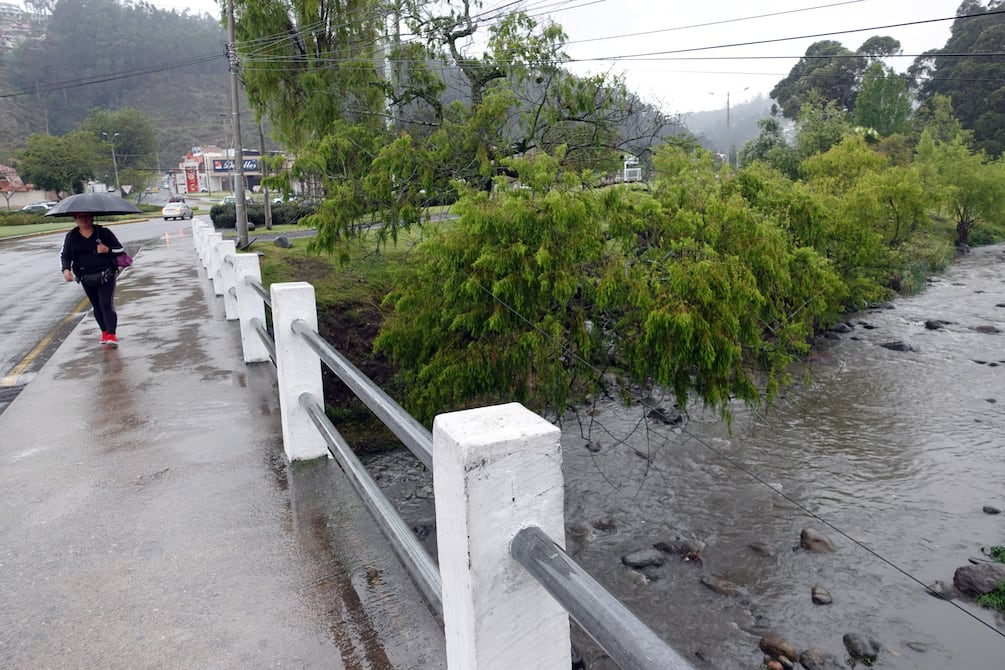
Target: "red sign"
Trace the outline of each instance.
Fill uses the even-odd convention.
[[[186,179],[186,191],[189,193],[195,193],[199,192],[198,175],[196,170],[192,169],[186,169],[185,173]]]

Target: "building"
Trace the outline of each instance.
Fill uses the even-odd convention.
[[[198,147],[193,147],[180,162],[177,169],[170,171],[173,177],[171,190],[179,193],[218,192],[232,193],[235,189],[235,177],[234,150],[209,145]],[[257,192],[260,188],[262,173],[260,155],[257,151],[243,150],[243,168],[246,185],[246,190]]]

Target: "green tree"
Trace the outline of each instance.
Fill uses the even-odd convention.
[[[808,47],[804,57],[799,60],[787,76],[772,89],[770,95],[780,105],[785,116],[794,119],[800,114],[803,107],[815,98],[835,105],[838,110],[852,111],[856,104],[856,95],[865,71],[879,59],[900,52],[900,43],[891,37],[873,36],[864,42],[854,53],[835,40],[825,40],[813,43]]]
[[[386,301],[391,311],[376,346],[402,366],[410,405],[421,417],[470,403],[515,399],[562,412],[571,393],[580,393],[602,381],[604,370],[613,370],[629,383],[670,389],[682,406],[697,397],[727,412],[732,397],[757,402],[787,380],[787,365],[805,350],[813,328],[830,321],[839,308],[843,284],[824,258],[806,246],[797,246],[768,210],[756,210],[738,196],[730,180],[719,180],[709,153],[667,146],[653,157],[658,176],[650,193],[621,187],[593,191],[560,169],[560,160],[542,155],[509,163],[526,189],[498,186],[492,195],[467,189],[456,209],[461,219],[419,247],[419,258]]]
[[[808,103],[803,106],[799,114],[796,147],[799,154],[804,158],[827,151],[851,133],[852,129],[843,111],[839,109],[833,101],[827,102],[812,94]]]
[[[401,365],[409,389],[408,406],[426,421],[443,409],[505,399],[563,410],[574,378],[588,372],[576,365],[576,360],[591,360],[598,331],[591,331],[588,314],[595,289],[590,270],[601,262],[605,249],[599,198],[569,176],[556,183],[557,161],[541,154],[534,161],[522,160],[510,164],[528,189],[498,188],[494,196],[468,188],[456,208],[460,219],[421,245],[417,262],[385,302],[392,309],[375,346]]]
[[[920,83],[920,98],[924,101],[937,94],[951,97],[954,110],[964,128],[972,131],[976,148],[983,149],[989,156],[999,156],[1005,149],[1005,63],[999,55],[1005,48],[1005,3],[999,0],[984,3],[977,0],[964,0],[958,8],[950,37],[943,48],[929,51],[915,60],[910,72]],[[958,54],[969,54],[965,59]]]
[[[1005,173],[1002,162],[990,160],[982,150],[975,152],[965,145],[962,139],[958,137],[950,142],[934,142],[934,146],[926,142],[919,146],[920,169],[929,169],[937,175],[940,194],[955,224],[958,244],[969,245],[971,233],[976,226],[988,222],[1002,222],[1005,218]]]
[[[781,121],[775,117],[767,117],[757,122],[761,132],[757,137],[745,143],[739,150],[740,165],[747,165],[756,161],[763,162],[793,178],[797,178],[800,159],[794,147],[790,146],[784,136]]]
[[[96,165],[102,164],[101,144],[93,134],[85,131],[76,131],[64,137],[56,137],[45,134],[37,134],[28,138],[26,147],[17,157],[18,169],[23,181],[34,184],[38,188],[54,191],[61,196],[82,192],[86,181],[94,177]]]
[[[114,143],[115,157],[120,172],[135,169],[148,170],[154,165],[157,148],[156,132],[152,122],[142,111],[127,108],[112,111],[101,109],[91,110],[86,118],[76,129],[89,132],[103,140],[111,158],[111,148]]]
[[[858,126],[875,129],[881,136],[886,137],[907,129],[911,111],[911,100],[905,80],[888,67],[879,62],[875,62],[868,68],[863,76],[861,86],[856,98],[854,121]]]

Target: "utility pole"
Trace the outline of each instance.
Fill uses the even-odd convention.
[[[243,153],[241,141],[239,106],[239,78],[234,19],[233,0],[228,0],[227,5],[228,40],[227,53],[231,78],[231,110],[233,125],[234,148],[235,190],[236,199],[235,204],[236,225],[238,237],[237,247],[242,250],[249,245],[248,232],[248,225],[245,192],[245,179],[243,165]]]
[[[727,151],[726,158],[726,164],[731,167],[736,167],[735,152],[732,141],[731,124],[731,116],[730,93],[728,90],[726,93],[726,146]],[[741,93],[748,90],[749,86],[742,89]],[[717,95],[711,91],[710,95]]]
[[[117,166],[117,159],[115,149],[115,140],[119,135],[119,133],[115,133],[111,135],[107,132],[102,132],[102,135],[109,139],[111,146],[112,152],[114,176],[115,176],[117,193],[121,196],[121,189]]]
[[[262,183],[261,183],[264,200],[264,211],[265,225],[267,230],[272,230],[273,227],[271,201],[268,186],[264,183],[267,176],[267,171],[266,150],[265,146],[263,125],[261,119],[258,120],[258,128],[260,144],[260,150],[259,167]]]

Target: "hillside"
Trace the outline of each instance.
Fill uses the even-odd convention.
[[[225,31],[215,19],[159,9],[147,4],[124,6],[113,0],[60,0],[42,23],[41,37],[23,41],[0,59],[0,87],[0,157],[6,158],[22,147],[28,135],[47,132],[58,136],[73,130],[93,108],[116,109],[131,107],[146,113],[157,129],[159,144],[158,161],[165,166],[173,163],[192,146],[211,143],[229,146],[230,84],[225,53]]]

